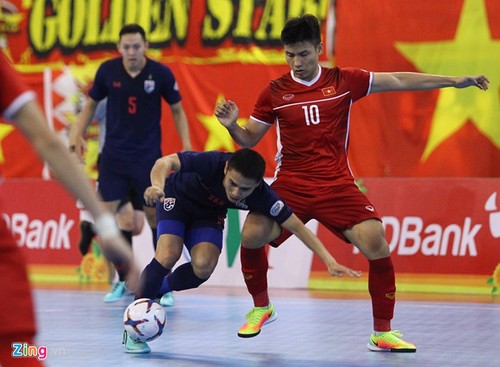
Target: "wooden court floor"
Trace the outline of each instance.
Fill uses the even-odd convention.
[[[265,326],[258,337],[247,339],[239,338],[236,333],[252,303],[245,289],[203,287],[175,294],[176,305],[167,309],[168,323],[164,335],[149,344],[153,352],[146,355],[132,355],[125,353],[121,343],[123,310],[132,300],[132,296],[113,304],[103,304],[102,299],[105,289],[94,288],[37,287],[34,291],[39,329],[36,345],[47,347],[46,365],[50,367],[117,366],[123,367],[160,366],[303,366],[311,367],[322,366],[348,367],[385,366],[500,367],[500,296],[455,296],[415,294],[399,294],[393,326],[404,333],[407,340],[415,343],[418,349],[416,354],[375,353],[368,350],[366,346],[371,329],[371,304],[364,292],[311,291],[271,289],[272,299],[279,316],[275,322]]]

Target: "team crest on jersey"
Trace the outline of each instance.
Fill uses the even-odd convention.
[[[324,96],[330,96],[336,94],[336,91],[334,87],[333,86],[329,86],[325,88],[322,88],[321,90]]]
[[[169,211],[173,209],[175,205],[176,199],[174,198],[165,198],[164,201],[163,206],[165,211]]]
[[[270,211],[271,216],[275,216],[279,215],[279,214],[284,207],[284,202],[280,200],[276,202],[275,202],[271,208]]]
[[[144,91],[149,94],[153,92],[155,89],[155,81],[153,80],[145,80],[144,83]]]
[[[282,100],[288,101],[292,100],[294,98],[294,94],[287,94],[282,97],[284,99]]]

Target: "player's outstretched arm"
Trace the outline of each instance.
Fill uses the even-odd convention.
[[[345,275],[352,277],[361,277],[361,272],[349,268],[338,263],[325,247],[318,237],[313,234],[294,213],[290,218],[283,222],[282,226],[293,233],[324,262],[327,267],[329,274],[333,276],[343,277]]]
[[[487,77],[483,75],[473,76],[462,76],[458,77],[452,76],[435,75],[422,73],[406,72],[380,73],[377,72],[373,74],[373,80],[370,93],[374,93],[390,91],[404,91],[429,90],[449,87],[464,88],[474,86],[482,90],[487,90],[489,85],[489,81]]]

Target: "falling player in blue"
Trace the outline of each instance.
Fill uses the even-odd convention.
[[[155,298],[166,275],[167,291],[179,291],[198,287],[210,277],[216,266],[222,247],[223,228],[228,208],[257,211],[273,219],[276,224],[275,230],[280,230],[281,226],[292,232],[325,263],[330,274],[334,276],[346,275],[359,277],[360,273],[337,263],[321,242],[263,180],[265,169],[265,162],[260,154],[250,149],[243,149],[233,153],[213,152],[186,152],[169,155],[157,160],[151,172],[151,186],[145,190],[145,201],[150,205],[156,204],[158,223],[158,243],[155,256],[141,274],[141,285],[135,298]],[[147,353],[151,350],[146,343],[132,340],[125,331],[123,343],[129,353]],[[190,251],[191,261],[181,265],[169,273],[182,254],[183,244]],[[277,315],[273,316],[267,322],[273,321]]]
[[[120,202],[132,188],[142,196],[149,183],[150,172],[156,160],[161,157],[161,102],[162,98],[169,104],[175,124],[183,145],[183,150],[191,150],[188,124],[175,77],[168,67],[158,62],[148,59],[145,55],[148,45],[143,27],[136,24],[128,24],[121,29],[117,47],[122,56],[106,61],[100,65],[89,93],[89,97],[76,123],[74,141],[76,154],[81,158],[85,148],[83,133],[91,121],[99,101],[107,97],[105,144],[100,155],[98,184],[98,189],[104,201],[115,214]],[[125,284],[121,278],[113,287],[112,291],[105,296],[105,302],[117,301],[125,294]],[[147,220],[153,231],[153,241],[157,239],[155,209],[144,204],[144,211]]]

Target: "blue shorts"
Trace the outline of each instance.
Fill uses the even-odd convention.
[[[169,196],[165,202],[159,202],[156,204],[157,224],[157,239],[163,234],[171,234],[176,235],[182,238],[187,249],[191,251],[193,246],[202,242],[208,242],[213,244],[222,250],[223,240],[222,242],[224,223],[224,217],[216,214],[203,216],[197,215],[183,207],[180,199]]]
[[[138,199],[143,206],[146,206],[143,196],[146,189],[150,184],[150,171],[156,160],[137,162],[120,162],[115,159],[111,159],[105,155],[101,153],[99,164],[98,190],[104,201],[110,201],[121,200],[127,196],[132,188],[137,193]]]

